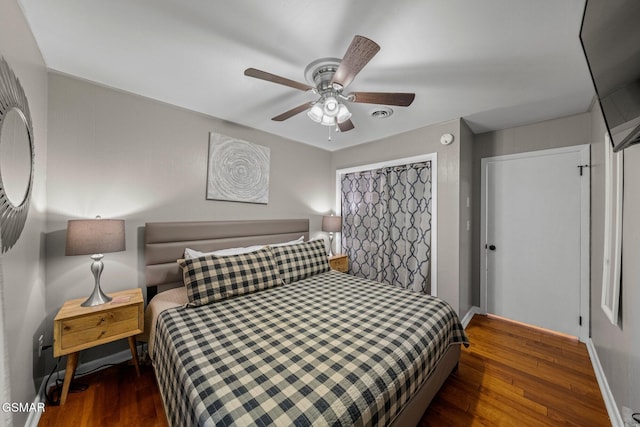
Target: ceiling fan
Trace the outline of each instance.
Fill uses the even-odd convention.
[[[351,113],[343,102],[377,104],[399,106],[410,106],[415,97],[415,93],[365,92],[357,92],[343,93],[344,89],[348,86],[362,69],[377,53],[380,49],[380,45],[365,37],[356,35],[352,41],[342,60],[335,58],[323,58],[312,62],[305,68],[305,78],[311,84],[306,84],[253,68],[249,68],[244,71],[245,75],[305,91],[310,91],[320,96],[318,100],[305,103],[272,118],[275,121],[284,121],[306,110],[309,117],[315,122],[328,126],[337,126],[342,133],[355,128],[351,118]]]

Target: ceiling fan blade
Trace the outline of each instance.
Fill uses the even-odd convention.
[[[365,65],[375,56],[380,49],[379,45],[373,41],[363,36],[356,35],[352,41],[332,79],[331,84],[336,83],[344,87],[348,86]]]
[[[376,92],[353,92],[348,95],[350,101],[357,103],[379,104],[383,105],[406,106],[410,106],[415,98],[415,93],[398,93]]]
[[[354,129],[354,125],[352,121],[349,119],[345,121],[337,124],[339,129],[340,129],[340,132],[345,132]]]
[[[305,84],[263,71],[253,68],[249,68],[244,71],[244,75],[260,79],[290,87],[304,91],[314,90],[315,88],[311,86]]]
[[[300,113],[313,106],[314,102],[309,102],[298,106],[279,115],[272,118],[271,120],[276,121],[283,121]]]

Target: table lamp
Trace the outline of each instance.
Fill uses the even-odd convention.
[[[124,220],[102,219],[98,216],[96,219],[68,220],[65,255],[69,256],[78,255],[91,255],[92,262],[91,269],[95,279],[94,290],[87,300],[83,302],[80,306],[87,307],[99,305],[109,302],[112,298],[104,294],[100,287],[100,278],[103,268],[102,260],[104,253],[125,251],[125,237]]]
[[[340,216],[336,216],[330,215],[332,216],[323,216],[321,230],[329,233],[329,256],[333,256],[333,244],[334,232],[341,232],[342,219]]]

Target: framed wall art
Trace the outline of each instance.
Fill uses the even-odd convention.
[[[207,178],[207,200],[215,200],[267,204],[269,195],[270,148],[255,144],[235,138],[211,132],[209,136],[209,144]]]

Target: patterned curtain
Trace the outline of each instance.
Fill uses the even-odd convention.
[[[342,201],[342,249],[349,257],[351,274],[423,293],[430,294],[431,270],[431,161],[414,164],[368,171],[344,174],[341,181]]]

